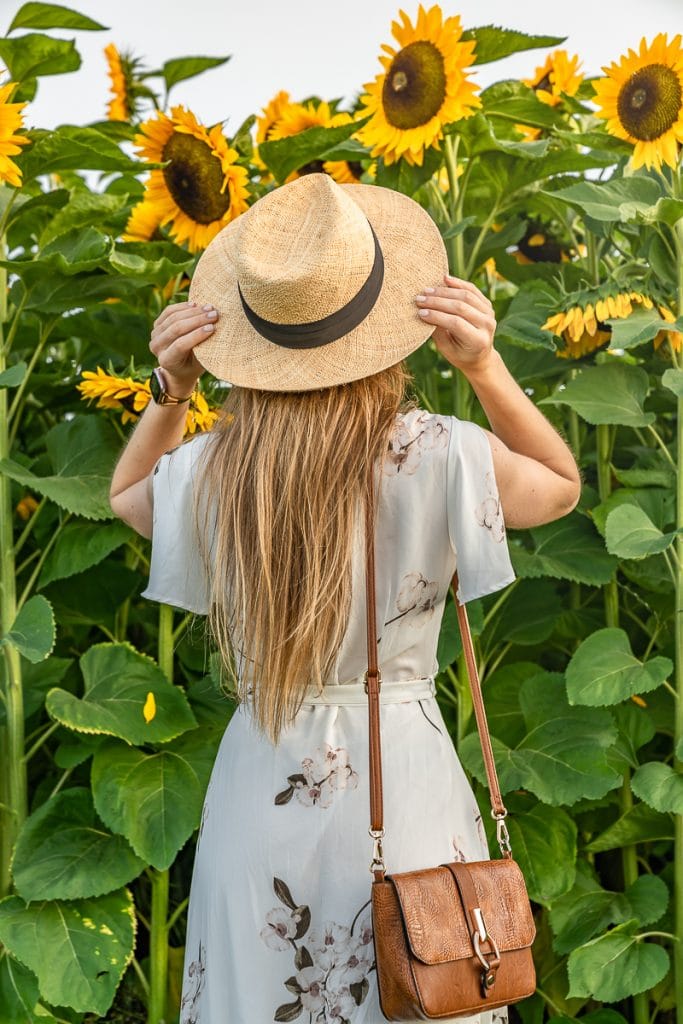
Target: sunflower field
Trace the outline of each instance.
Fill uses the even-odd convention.
[[[67,7],[30,1],[16,9],[0,49],[0,1024],[89,1024],[98,1021],[198,1024],[179,994],[189,886],[205,788],[220,739],[233,709],[198,617],[138,597],[147,582],[151,546],[110,512],[109,483],[117,455],[149,400],[150,326],[166,303],[183,299],[198,256],[219,230],[269,190],[310,171],[400,190],[424,205],[443,231],[453,273],[476,282],[496,304],[496,347],[523,388],[571,443],[585,479],[580,505],[560,521],[508,536],[517,580],[502,593],[469,605],[513,848],[526,877],[536,921],[537,992],[509,1012],[514,1023],[683,1024],[683,161],[683,41],[681,35],[636,39],[626,55],[606,52],[602,75],[589,79],[563,38],[525,35],[511,27],[468,27],[438,6],[402,13],[387,32],[375,79],[360,87],[356,104],[280,92],[231,136],[182,104],[182,83],[225,62],[220,57],[173,57],[152,71],[140,57],[103,44],[102,72],[111,78],[111,102],[99,122],[45,130],[31,124],[31,103],[44,78],[79,69],[78,45],[53,31],[106,32],[101,24]],[[444,617],[437,684],[441,708],[482,807],[487,807],[485,779],[451,602]],[[485,422],[468,384],[427,344],[410,357],[415,394],[423,408]],[[203,377],[187,413],[186,432],[211,430],[229,385]],[[528,51],[528,77],[477,86],[476,67]],[[313,1020],[296,1004],[277,1020]],[[327,1007],[315,1021],[345,1024]]]

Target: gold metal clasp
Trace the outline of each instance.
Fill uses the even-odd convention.
[[[502,813],[496,813],[492,808],[491,814],[496,822],[496,828],[497,840],[501,853],[502,857],[511,857],[512,851],[509,834],[504,820],[507,816],[507,810]]]
[[[383,827],[381,830],[373,830],[371,827],[368,831],[373,840],[373,857],[370,866],[370,872],[374,874],[377,871],[385,872],[385,866],[383,858],[382,839],[386,833]]]
[[[486,997],[495,984],[497,970],[500,964],[500,953],[496,943],[492,936],[488,933],[481,909],[477,907],[472,910],[473,915],[478,929],[473,933],[472,938],[475,953],[483,969],[480,976],[482,996]],[[489,942],[492,952],[487,954],[482,952],[481,943],[485,941]]]
[[[364,686],[366,695],[369,691],[368,686],[368,681],[369,669],[364,674]],[[377,672],[377,682],[378,690],[380,690],[382,681],[381,671],[378,667]]]

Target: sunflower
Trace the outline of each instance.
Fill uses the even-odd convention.
[[[680,352],[683,345],[683,333],[676,331],[670,331],[663,329],[656,334],[653,344],[656,351],[667,339],[673,351]],[[677,318],[672,311],[666,307],[658,304],[658,310],[662,319],[672,324]]]
[[[105,47],[104,52],[108,65],[108,74],[111,80],[111,86],[112,98],[108,104],[107,115],[109,120],[127,121],[132,113],[128,98],[127,83],[121,56],[115,45],[111,43]]]
[[[96,408],[115,409],[122,411],[121,421],[124,425],[129,422],[136,422],[151,400],[151,394],[148,381],[140,382],[130,377],[122,378],[106,372],[99,366],[96,371],[82,371],[83,380],[77,386],[82,398],[90,402],[96,400]],[[185,427],[185,434],[208,430],[212,428],[218,416],[218,411],[210,408],[200,391],[195,390],[186,416]]]
[[[170,161],[164,169],[151,171],[142,202],[148,207],[143,212],[135,207],[126,229],[128,238],[131,225],[135,228],[135,218],[149,225],[156,216],[158,227],[170,223],[170,233],[178,244],[187,241],[190,252],[202,251],[224,226],[246,210],[248,205],[247,170],[237,163],[238,153],[228,145],[219,125],[209,129],[198,122],[194,115],[181,106],[171,108],[171,117],[158,110],[155,118],[143,123],[136,139],[139,154],[154,162]]]
[[[23,126],[23,116],[21,112],[27,103],[12,103],[8,102],[16,86],[15,82],[10,82],[0,87],[0,182],[5,182],[18,188],[22,186],[21,171],[11,158],[21,152],[21,146],[27,144],[31,141],[26,137],[15,134],[16,130]]]
[[[334,127],[352,123],[354,119],[351,114],[344,112],[333,113],[328,103],[324,101],[317,103],[311,102],[304,104],[288,102],[280,106],[278,119],[270,124],[268,140],[277,140],[291,137],[313,127]],[[363,170],[360,163],[344,161],[324,161],[316,160],[291,173],[285,181],[289,182],[310,172],[326,172],[340,183],[354,183],[360,180]],[[288,96],[281,92],[278,96]]]
[[[386,55],[379,58],[384,70],[373,82],[365,85],[366,93],[361,99],[363,114],[372,116],[359,133],[360,141],[372,148],[372,156],[381,156],[388,165],[403,157],[410,163],[422,165],[425,148],[439,145],[444,125],[469,116],[482,105],[477,93],[478,86],[467,78],[465,69],[474,62],[475,41],[461,42],[462,28],[458,15],[444,19],[440,7],[434,5],[428,11],[420,4],[415,27],[403,10],[399,12],[402,23],[392,22],[392,33],[400,48],[382,45]]]
[[[272,129],[282,117],[288,107],[292,105],[289,92],[282,90],[273,97],[262,111],[261,116],[257,118],[256,125],[256,139],[257,145],[270,139]]]
[[[38,502],[35,497],[27,493],[20,499],[15,508],[15,512],[22,520],[27,521],[38,507]]]
[[[162,216],[158,205],[145,198],[137,204],[132,210],[126,226],[126,230],[122,237],[124,241],[149,241],[154,237],[160,225]]]
[[[649,47],[642,37],[638,54],[630,48],[628,54],[602,69],[606,76],[594,82],[595,101],[600,105],[598,115],[606,120],[608,132],[631,143],[634,147],[632,166],[634,170],[644,165],[649,169],[653,166],[660,171],[663,162],[673,168],[677,166],[679,148],[683,141],[683,58],[682,37],[679,33],[667,44],[667,34],[659,33]]]
[[[540,101],[554,107],[561,103],[563,94],[575,96],[583,80],[583,75],[579,73],[580,59],[578,55],[570,57],[565,49],[557,49],[547,57],[543,65],[536,67],[534,74],[531,78],[521,78],[522,82],[533,90]],[[541,133],[541,129],[517,123],[515,127],[530,141],[536,139]]]
[[[565,347],[556,353],[563,358],[577,358],[591,352],[605,344],[611,339],[611,327],[603,321],[610,319],[622,319],[631,315],[635,304],[647,309],[653,309],[655,304],[652,298],[640,292],[632,291],[610,295],[595,297],[593,302],[577,303],[568,310],[550,316],[540,329],[550,331],[563,340]],[[680,334],[662,329],[655,338],[654,347],[658,348],[668,334],[672,347],[679,349],[681,340]],[[666,322],[672,322],[676,319],[671,311],[658,304],[659,313]]]

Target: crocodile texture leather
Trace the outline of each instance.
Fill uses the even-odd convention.
[[[386,1020],[411,1022],[455,1018],[518,1002],[535,992],[536,978],[531,949],[536,930],[523,876],[509,849],[501,847],[502,859],[445,865],[396,874],[386,874],[381,855],[373,857],[372,911],[374,940],[380,1007]],[[383,835],[383,803],[380,734],[380,673],[377,660],[374,543],[374,483],[371,474],[366,494],[366,573],[368,668],[366,683],[369,709],[371,834]],[[467,614],[456,598],[457,611],[494,816],[502,820],[507,813],[499,788]],[[452,585],[457,596],[457,572]]]

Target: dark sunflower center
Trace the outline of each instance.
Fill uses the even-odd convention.
[[[617,102],[617,107],[619,119],[624,128],[636,139],[648,141],[659,138],[669,130],[679,117],[683,101],[681,85],[678,75],[671,67],[661,64],[651,64],[634,73],[621,88]]]
[[[205,142],[190,135],[174,132],[165,145],[162,154],[164,160],[172,160],[163,170],[164,179],[171,195],[181,210],[198,224],[208,224],[221,218],[230,206],[229,185],[221,195],[223,176],[220,161],[212,155],[209,147]]]
[[[408,45],[397,54],[386,73],[382,94],[382,104],[386,118],[391,125],[401,130],[407,130],[418,127],[426,123],[439,112],[446,95],[446,77],[443,55],[433,43],[422,40]]]

